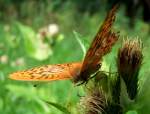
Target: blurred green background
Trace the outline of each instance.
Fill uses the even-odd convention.
[[[55,81],[47,83],[21,82],[8,79],[9,74],[18,70],[22,70],[42,65],[49,64],[72,62],[81,61],[83,57],[83,53],[81,47],[76,38],[77,33],[79,38],[87,44],[90,44],[99,27],[102,23],[107,13],[109,4],[106,0],[95,0],[94,5],[93,2],[82,0],[36,0],[0,0],[0,114],[62,114],[62,112],[55,107],[46,104],[44,100],[59,104],[65,107],[73,114],[79,114],[78,106],[79,98],[78,94],[84,95],[83,88],[74,86],[71,81]],[[149,85],[150,81],[149,77],[150,73],[150,55],[149,51],[150,47],[150,41],[149,24],[142,21],[142,14],[140,13],[138,15],[135,19],[135,26],[131,28],[128,18],[124,14],[125,7],[122,4],[119,10],[118,9],[117,18],[113,27],[115,31],[120,31],[120,38],[110,54],[104,58],[107,67],[111,66],[114,63],[117,56],[117,51],[123,40],[127,38],[131,39],[138,38],[142,40],[143,44],[143,49],[144,59],[139,78],[139,93],[135,101],[127,105],[127,110],[125,110],[125,114],[150,114],[150,87]],[[73,31],[77,31],[75,35]],[[37,83],[37,87],[33,86]],[[139,12],[143,11],[141,8]]]

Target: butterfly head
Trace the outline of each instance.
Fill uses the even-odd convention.
[[[102,64],[98,64],[95,66],[88,67],[88,69],[86,69],[83,71],[82,71],[76,75],[73,79],[74,83],[78,85],[87,84],[90,79],[91,79],[91,75],[98,71],[100,69],[101,65]]]

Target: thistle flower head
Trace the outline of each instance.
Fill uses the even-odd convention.
[[[83,107],[86,112],[86,114],[101,114],[103,113],[107,103],[106,98],[103,91],[101,90],[103,89],[96,87],[98,88],[93,88],[92,92],[91,90],[90,92],[87,96],[83,97],[80,102],[81,107]]]
[[[137,88],[138,76],[140,68],[142,63],[143,57],[142,50],[142,46],[141,41],[137,40],[126,40],[123,45],[119,50],[118,53],[118,57],[117,62],[119,75],[122,77],[127,87],[127,91],[130,98],[133,99],[134,99],[137,93]]]

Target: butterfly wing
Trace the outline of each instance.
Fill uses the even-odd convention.
[[[113,45],[118,39],[118,35],[115,33],[111,32],[111,28],[113,23],[115,20],[115,14],[118,7],[117,4],[108,14],[104,21],[104,22],[100,28],[93,41],[90,47],[87,52],[83,62],[83,65],[81,69],[80,75],[79,75],[73,79],[75,83],[79,82],[83,83],[87,81],[89,79],[90,75],[97,71],[101,66],[100,62],[103,56],[108,53],[111,49]]]
[[[15,73],[10,74],[10,77],[9,78],[14,80],[31,81],[47,81],[58,80],[62,80],[71,79],[79,73],[82,65],[82,63],[78,62],[80,63],[72,63],[62,64],[48,65],[40,67],[33,68],[28,70],[15,72]]]

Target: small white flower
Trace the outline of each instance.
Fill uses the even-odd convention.
[[[2,55],[0,58],[0,62],[4,64],[6,64],[8,61],[8,56],[6,55]]]
[[[51,36],[52,36],[58,33],[59,32],[59,28],[57,24],[50,24],[48,27],[48,31]]]

